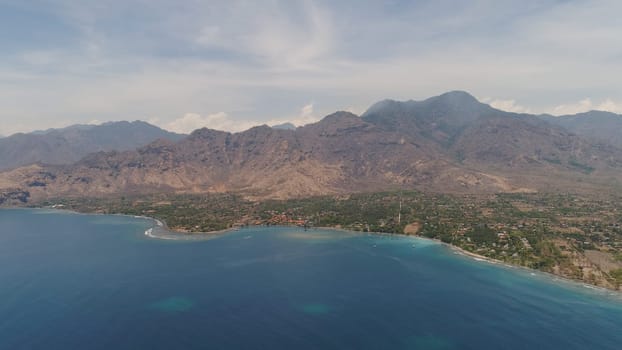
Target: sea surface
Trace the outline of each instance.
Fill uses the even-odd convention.
[[[52,210],[0,210],[0,349],[622,349],[622,300],[620,295],[525,270],[479,261],[458,254],[437,242],[415,238],[281,227],[246,228],[206,240],[166,240],[147,237],[144,232],[155,225],[153,220],[119,216],[82,215]]]

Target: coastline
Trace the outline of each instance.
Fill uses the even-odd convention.
[[[168,240],[208,240],[224,234],[238,230],[238,228],[232,228],[214,231],[204,232],[189,232],[177,231],[170,228],[168,226],[164,220],[146,216],[142,216],[122,214],[109,214],[112,215],[118,215],[144,219],[152,221],[154,225],[145,231],[144,235],[150,238]]]
[[[618,298],[622,298],[622,291],[608,288],[588,283],[582,280],[569,278],[564,276],[551,273],[523,266],[511,264],[503,261],[483,256],[463,249],[457,246],[435,239],[416,235],[397,233],[375,232],[366,232],[350,230],[340,227],[313,226],[309,229],[329,230],[354,234],[369,234],[381,236],[391,236],[410,237],[434,242],[447,248],[455,253],[479,262],[484,262],[509,268],[522,270],[533,274],[538,273],[553,282],[563,282],[568,285],[579,288],[585,289],[586,288]],[[85,215],[117,216],[149,220],[154,225],[142,233],[147,237],[152,239],[189,241],[194,240],[206,240],[213,239],[232,232],[239,231],[237,227],[222,230],[206,232],[183,232],[170,229],[163,220],[151,217],[125,214],[118,213],[114,214],[80,212],[68,209],[46,208],[47,207],[31,208],[16,207],[4,209],[32,210],[49,210],[55,212],[62,212],[70,214]],[[275,225],[283,227],[301,227],[286,225]],[[255,225],[251,227],[261,227],[264,225]]]
[[[418,239],[434,242],[449,249],[456,254],[469,258],[478,262],[483,262],[513,269],[517,269],[534,274],[539,274],[547,278],[552,282],[562,282],[573,287],[584,289],[589,289],[612,296],[616,296],[618,298],[622,298],[622,291],[608,288],[588,283],[584,281],[563,276],[519,265],[512,264],[507,262],[491,258],[468,251],[455,245],[443,242],[441,240],[415,235],[398,233],[376,232],[368,232],[349,230],[341,227],[319,226],[313,226],[308,229],[328,230],[353,234],[370,234],[378,236],[388,236],[411,237]],[[193,235],[210,235],[219,236],[239,229],[236,228],[222,230],[205,233],[194,233],[168,231],[176,235],[192,236]],[[153,238],[168,239],[181,239],[178,237],[172,238],[149,236]],[[290,227],[301,228],[297,226],[283,225],[275,225],[278,227]],[[261,227],[264,225],[255,225],[251,227]],[[154,218],[144,217],[153,220],[160,221]]]
[[[588,289],[604,293],[610,296],[614,296],[619,299],[622,298],[622,291],[620,290],[612,289],[588,283],[582,280],[574,279],[544,271],[533,269],[525,266],[515,265],[499,260],[487,257],[467,251],[457,246],[438,241],[458,255],[470,258],[479,262],[484,262],[496,265],[500,265],[507,268],[516,269],[528,272],[532,275],[540,274],[553,282],[562,282],[573,287]]]
[[[141,219],[151,221],[154,225],[148,229],[143,234],[148,237],[154,239],[177,240],[207,240],[230,232],[237,231],[239,228],[231,228],[222,230],[205,232],[187,232],[177,231],[169,228],[167,224],[162,220],[152,217],[141,215],[136,215],[117,213],[96,213],[82,212],[74,210],[61,208],[41,207],[2,207],[0,209],[21,210],[48,210],[57,213],[63,213],[75,215],[113,216]]]
[[[447,247],[458,254],[470,257],[477,261],[486,262],[494,264],[500,264],[511,267],[519,267],[524,268],[531,271],[539,271],[533,269],[517,265],[513,265],[503,261],[491,258],[478,254],[471,252],[457,246],[448,243],[442,242],[439,239],[438,242]]]
[[[163,220],[145,216],[134,216],[134,217],[147,219],[153,221],[155,225],[144,232],[144,235],[150,238],[156,239],[173,240],[208,240],[238,230],[238,228],[232,228],[215,231],[203,232],[188,232],[176,231],[169,228]]]
[[[524,271],[534,275],[538,274],[546,278],[552,282],[561,282],[569,286],[581,289],[588,289],[612,296],[618,299],[622,299],[622,290],[612,289],[588,283],[582,280],[569,278],[564,276],[519,265],[512,264],[507,262],[491,258],[471,252],[451,244],[443,242],[440,240],[416,235],[397,233],[373,232],[354,231],[335,227],[314,227],[312,228],[338,231],[355,233],[381,235],[396,235],[402,237],[411,237],[434,242],[445,247],[456,254],[477,261]]]

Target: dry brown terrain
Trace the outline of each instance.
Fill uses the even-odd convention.
[[[403,189],[450,193],[532,193],[541,191],[586,193],[605,192],[622,187],[622,151],[612,146],[594,143],[532,116],[503,112],[481,103],[464,92],[453,92],[419,102],[384,101],[374,106],[361,117],[345,112],[338,112],[325,117],[322,121],[292,130],[274,129],[264,125],[239,133],[200,129],[178,142],[159,140],[134,151],[94,153],[71,165],[55,166],[29,166],[0,174],[0,189],[7,193],[23,192],[33,199],[67,196],[117,196],[122,194],[235,192],[254,199],[272,198],[279,199],[319,195]],[[0,202],[10,202],[8,194]]]

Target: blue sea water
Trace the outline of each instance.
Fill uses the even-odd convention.
[[[82,215],[46,210],[0,210],[0,349],[622,349],[622,300],[619,295],[563,281],[554,281],[550,276],[478,261],[458,255],[439,243],[415,238],[358,234],[338,231],[275,227],[248,228],[203,241],[183,241],[152,239],[143,234],[154,223],[146,219],[117,216]]]

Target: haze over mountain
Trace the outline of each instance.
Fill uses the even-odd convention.
[[[43,131],[37,131],[25,134],[21,133],[0,139],[0,171],[34,163],[41,163],[55,165],[74,163],[90,153],[101,151],[124,150],[130,150],[147,144],[161,138],[176,141],[182,139],[184,135],[172,133],[142,121],[129,122],[125,121],[110,122],[99,125],[75,125],[60,129],[51,129]]]
[[[235,192],[256,198],[278,198],[410,188],[428,191],[474,193],[553,191],[594,191],[619,186],[622,178],[622,151],[611,144],[592,141],[536,116],[500,111],[478,101],[466,92],[455,91],[421,101],[399,101],[386,100],[375,104],[360,117],[348,112],[336,112],[316,123],[290,130],[277,129],[262,125],[237,134],[203,128],[178,141],[159,140],[134,150],[92,153],[71,166],[31,166],[0,174],[0,188],[5,188],[5,197],[20,195],[36,198],[63,196],[95,196],[140,193],[172,192],[179,193]]]
[[[594,110],[588,112],[571,115],[556,117],[545,115],[539,117],[552,124],[561,126],[577,134],[585,137],[610,143],[622,149],[622,116],[614,113]]]
[[[272,126],[273,129],[294,130],[297,127],[293,124],[289,122],[288,122]]]

